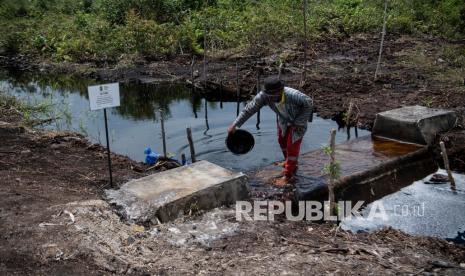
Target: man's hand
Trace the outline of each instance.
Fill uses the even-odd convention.
[[[227,131],[229,135],[233,134],[236,130],[236,126],[233,124],[229,126]]]
[[[304,127],[302,126],[293,126],[293,129],[298,132],[302,132],[304,129]]]

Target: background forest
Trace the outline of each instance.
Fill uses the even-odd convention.
[[[205,1],[187,0],[0,0],[0,24],[2,31],[0,38],[0,56],[23,54],[60,61],[85,62],[115,62],[125,56],[136,56],[151,60],[168,58],[181,54],[201,54],[203,50],[203,39],[206,32],[208,49],[233,51],[242,53],[264,51],[280,42],[293,41],[301,41],[303,34],[303,0],[211,0]],[[450,39],[463,39],[465,35],[465,0],[388,0],[387,33],[442,37]],[[382,30],[384,7],[384,0],[308,0],[308,13],[309,39],[313,41],[329,37],[334,38],[350,36],[355,33],[378,33]]]

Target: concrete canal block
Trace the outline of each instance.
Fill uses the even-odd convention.
[[[368,136],[345,142],[336,146],[336,159],[340,164],[341,177],[335,182],[335,193],[337,199],[371,202],[386,195],[397,191],[401,188],[427,176],[437,170],[437,166],[428,148],[429,147],[398,142],[375,137]],[[300,176],[296,185],[295,196],[296,200],[327,200],[327,185],[328,179],[326,175],[322,175],[321,169],[329,160],[327,156],[319,150],[305,154],[301,157]],[[320,173],[312,167],[320,168]]]
[[[374,125],[372,135],[397,140],[405,142],[426,145],[428,145],[433,143],[437,134],[451,129],[455,126],[457,119],[455,112],[441,109],[435,109],[419,106],[409,106],[384,112],[377,114]]]
[[[105,190],[106,197],[109,202],[116,205],[121,215],[129,221],[142,223],[147,222],[166,222],[191,211],[212,209],[220,206],[233,204],[238,200],[244,200],[249,198],[248,180],[244,174],[233,172],[206,161],[201,161],[190,165],[151,175],[128,182],[116,190]]]

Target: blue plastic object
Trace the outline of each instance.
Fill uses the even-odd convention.
[[[144,154],[146,154],[145,163],[149,165],[154,165],[158,160],[160,156],[160,155],[152,151],[150,147],[149,147],[144,150]]]

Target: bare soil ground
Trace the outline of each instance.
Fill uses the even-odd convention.
[[[15,119],[2,117],[0,129],[0,180],[0,274],[30,275],[71,274],[87,275],[104,274],[280,274],[328,273],[342,275],[378,274],[425,274],[432,273],[462,276],[465,272],[465,248],[436,238],[415,237],[390,229],[370,234],[353,234],[345,232],[332,225],[307,222],[236,222],[230,209],[218,220],[189,224],[202,219],[196,217],[150,228],[124,222],[105,201],[101,199],[103,189],[108,187],[105,154],[102,148],[90,145],[76,134],[47,132],[24,129],[17,126]],[[143,166],[122,156],[112,155],[115,181],[119,184],[144,174],[135,172]],[[183,242],[176,241],[177,229],[202,227],[202,223],[210,229],[220,226],[229,226],[233,230],[205,241],[202,235],[197,236],[188,233]]]
[[[64,204],[71,201],[98,198],[103,188],[108,185],[106,163],[106,156],[100,146],[91,146],[80,137],[75,134],[44,133],[40,132],[34,133],[14,125],[3,123],[0,129],[0,167],[1,183],[0,194],[2,198],[0,205],[0,226],[1,230],[0,261],[0,271],[9,272],[20,272],[24,274],[47,274],[51,272],[59,273],[91,271],[96,269],[85,255],[69,261],[43,265],[43,259],[40,252],[48,248],[41,247],[60,234],[53,228],[43,229],[38,225],[42,222],[47,221],[53,213],[48,207],[58,204]],[[139,166],[125,157],[113,156],[116,183],[120,183],[142,175],[132,170],[130,166]]]
[[[232,223],[234,232],[207,243],[200,242],[198,237],[192,237],[183,243],[174,243],[170,238],[185,221],[148,228],[122,221],[102,198],[102,190],[107,187],[106,155],[101,147],[89,145],[82,137],[71,133],[55,133],[24,129],[18,126],[18,118],[7,116],[0,112],[0,197],[0,274],[11,274],[172,274],[336,274],[340,275],[431,274],[464,275],[465,248],[436,238],[416,237],[390,229],[370,234],[353,234],[345,232],[332,225],[303,222],[235,222],[234,218],[226,215],[218,224]],[[304,91],[314,97],[318,113],[325,117],[337,116],[346,110],[349,100],[353,99],[360,110],[358,124],[369,128],[377,112],[405,105],[416,104],[454,109],[463,115],[465,95],[463,68],[455,67],[443,56],[440,47],[451,42],[403,37],[391,37],[387,39],[381,77],[377,81],[373,80],[377,50],[377,40],[367,35],[313,45]],[[42,64],[42,69],[72,72],[107,80],[148,81],[177,81],[190,79],[189,56],[175,60],[151,63],[140,61],[132,69],[122,64],[113,69],[96,69],[90,65],[57,65]],[[282,45],[287,49],[261,58],[251,57],[238,57],[242,94],[253,94],[256,75],[252,67],[257,61],[259,69],[266,75],[277,73],[277,61],[284,60],[283,77],[291,86],[299,86],[302,54],[297,45]],[[225,91],[235,92],[235,58],[217,56],[208,65],[209,88],[214,86],[224,80]],[[113,155],[114,177],[118,184],[144,175],[142,165],[121,156]],[[457,165],[462,162],[463,131],[458,130],[444,138],[457,148]],[[198,64],[195,69],[202,73],[202,66]],[[200,72],[197,81],[203,79]]]

